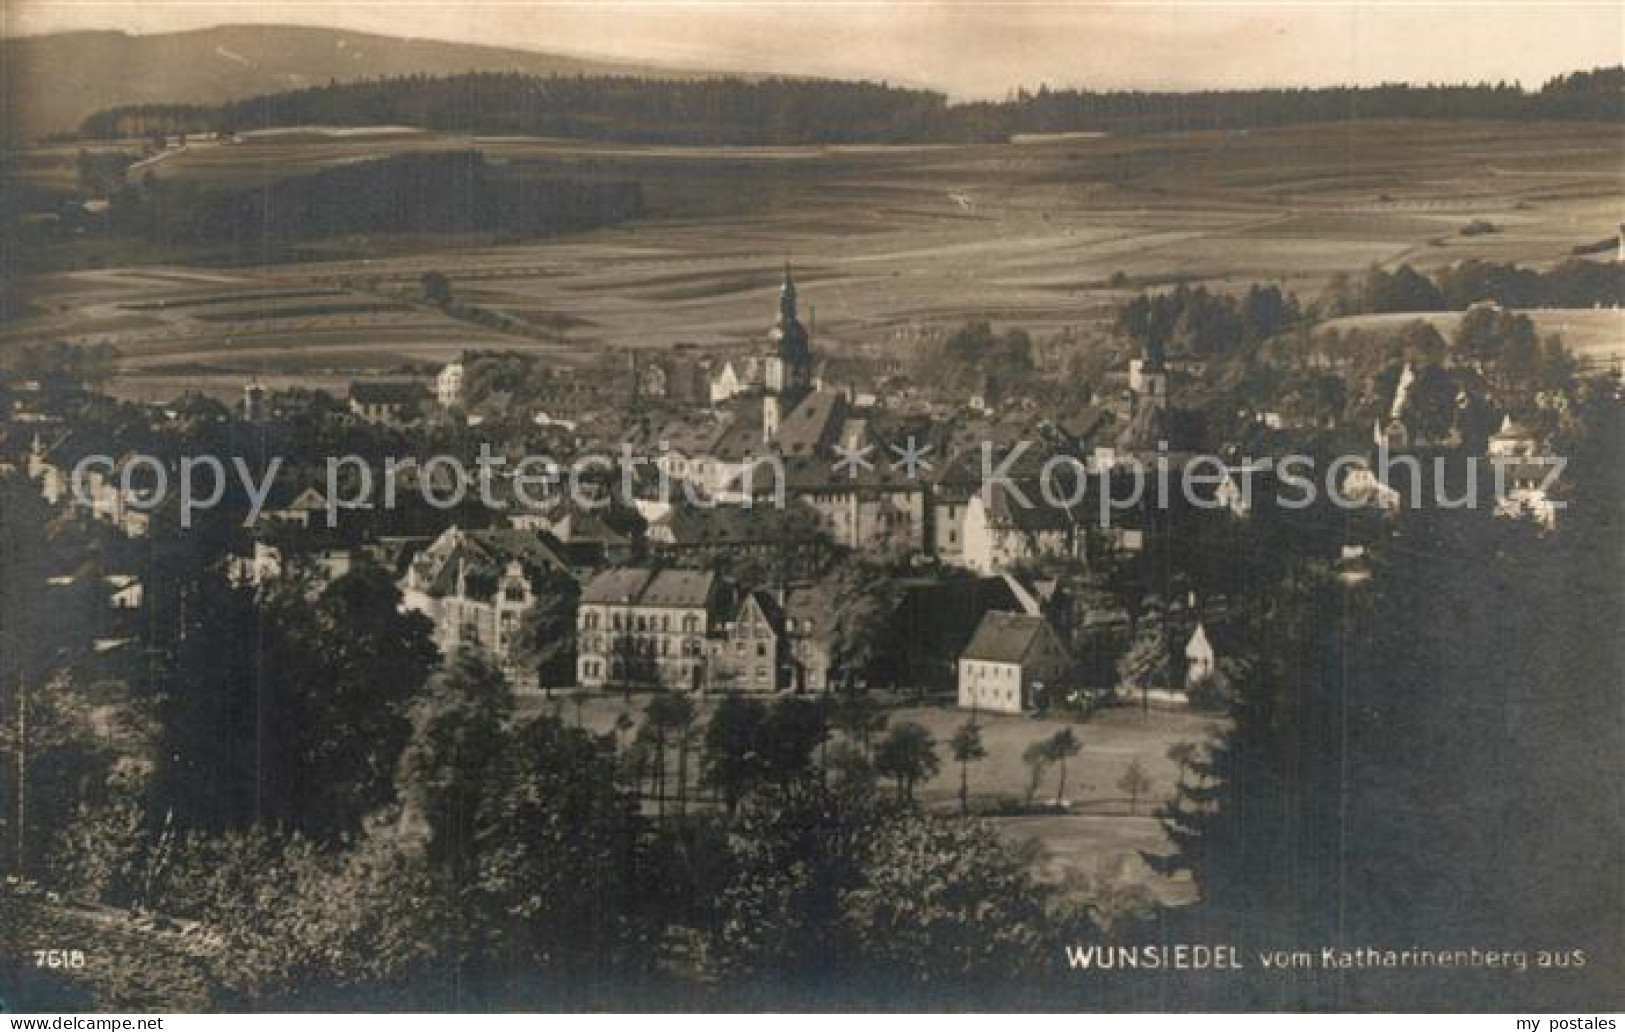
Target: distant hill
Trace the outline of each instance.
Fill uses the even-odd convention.
[[[703,78],[710,73],[577,58],[535,51],[396,37],[312,27],[231,25],[177,33],[135,35],[114,31],[92,31],[0,39],[0,118],[9,137],[26,141],[47,134],[72,131],[91,112],[115,106],[164,102],[210,104],[323,84],[405,75],[450,75],[468,72],[517,72],[533,75],[656,75],[665,79]]]

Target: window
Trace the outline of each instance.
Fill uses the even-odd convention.
[[[765,657],[767,654],[767,645],[763,642],[758,642],[756,648],[756,653],[758,657]]]
[[[585,616],[584,623],[584,627],[589,630],[595,630],[599,625],[599,614],[596,612],[588,612]]]

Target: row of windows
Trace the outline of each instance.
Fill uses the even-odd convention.
[[[627,667],[619,661],[611,661],[607,664],[600,660],[592,659],[582,659],[580,666],[581,677],[585,680],[603,679],[606,675],[610,680],[619,680],[625,676]],[[676,680],[686,687],[699,668],[697,664],[684,663],[678,668]],[[661,672],[651,669],[639,667],[633,669],[641,680]],[[758,668],[758,677],[765,676],[764,669]]]
[[[1008,687],[998,688],[978,686],[972,689],[972,697],[973,701],[992,703],[1002,701],[1008,703],[1013,703],[1017,702],[1016,689]]]
[[[631,614],[626,614],[624,621],[622,612],[611,613],[610,628],[617,631],[625,629],[646,633],[656,631],[668,633],[672,631],[672,620],[669,613],[658,617],[639,615],[634,618]],[[681,633],[696,633],[700,628],[700,617],[690,614],[681,619]],[[600,614],[589,610],[582,618],[582,625],[584,630],[597,630],[600,625]]]
[[[635,653],[668,655],[672,653],[673,638],[654,638],[610,640],[596,634],[587,634],[581,640],[581,650],[586,653],[596,653],[616,649]],[[683,655],[697,656],[702,654],[703,644],[699,638],[691,638],[680,642],[679,647]],[[754,647],[756,657],[765,657],[769,655],[769,640],[758,640]],[[750,644],[742,639],[733,642],[736,655],[745,655]]]
[[[671,633],[672,621],[668,614],[657,618],[640,616],[633,619],[630,615],[623,621],[621,613],[612,613],[608,628],[615,631],[626,630],[645,633]],[[814,618],[786,619],[786,630],[797,633],[813,633],[817,627],[817,622]],[[680,625],[680,633],[693,634],[701,631],[701,622],[698,616],[689,615],[682,618]],[[582,629],[588,631],[598,630],[602,625],[599,612],[587,611],[582,618]],[[749,632],[756,637],[773,637],[771,628],[753,624]]]
[[[647,638],[639,639],[623,638],[616,640],[607,639],[598,635],[588,634],[581,639],[581,651],[588,653],[602,652],[612,648],[635,653],[669,655],[673,652],[673,638]],[[679,643],[677,647],[683,655],[697,656],[702,654],[703,646],[699,638],[690,638]]]
[[[1012,680],[1017,679],[1017,668],[1004,664],[997,664],[968,662],[968,672],[972,677],[981,678]]]

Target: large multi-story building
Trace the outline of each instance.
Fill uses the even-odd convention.
[[[533,672],[521,669],[514,648],[521,620],[536,600],[535,589],[540,578],[568,574],[568,567],[541,533],[513,530],[466,531],[452,526],[412,558],[401,584],[403,609],[424,613],[434,623],[434,642],[448,658],[466,646],[475,649],[521,685],[529,681]]]
[[[693,569],[612,568],[597,575],[583,588],[577,615],[577,667],[579,684],[588,688],[697,690],[764,693],[795,685],[791,640],[781,598],[768,591],[737,592],[714,573]],[[824,683],[821,665],[817,683]]]
[[[644,567],[624,567],[602,571],[583,586],[577,613],[577,681],[584,687],[655,687],[695,689],[705,687],[710,637],[724,614],[724,591],[718,576],[710,571],[677,569],[655,570]]]

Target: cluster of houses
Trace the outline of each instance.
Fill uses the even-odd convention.
[[[905,675],[954,683],[961,706],[1016,713],[1055,702],[1058,689],[1075,687],[1090,627],[1119,627],[1116,619],[1059,619],[1044,590],[1017,574],[1054,561],[1085,567],[1132,557],[1146,546],[1147,514],[1120,510],[1102,527],[1094,498],[1057,505],[1039,487],[1036,469],[1051,455],[1074,457],[1076,468],[1109,478],[1126,458],[1151,454],[1179,435],[1169,382],[1180,373],[1156,346],[1130,362],[1119,393],[1086,411],[1014,421],[970,404],[946,424],[900,419],[870,394],[826,382],[799,312],[797,286],[787,265],[779,292],[777,317],[757,352],[706,364],[682,378],[656,361],[633,366],[632,398],[695,397],[694,404],[637,407],[596,440],[590,421],[537,416],[534,427],[573,442],[626,448],[642,462],[630,496],[606,487],[603,508],[556,496],[513,504],[476,522],[428,513],[426,525],[331,532],[326,490],[311,471],[278,477],[232,570],[243,583],[264,583],[298,561],[320,587],[366,557],[395,571],[405,607],[430,619],[440,650],[478,649],[522,685],[539,683],[520,646],[527,612],[565,580],[576,586],[574,684],[600,690],[821,691],[853,672],[840,670],[834,633],[839,601],[817,575],[843,549],[938,578],[913,592],[909,641],[932,640]],[[32,427],[26,470],[45,498],[139,538],[172,514],[139,503],[171,469],[162,461],[47,421]],[[350,388],[346,411],[355,423],[401,431],[469,413],[467,359],[447,364],[432,380],[358,382]],[[1534,434],[1509,415],[1488,442],[1489,456],[1506,462],[1513,487],[1506,509],[1553,526],[1556,518]],[[1196,682],[1217,670],[1223,629],[1211,620],[1183,624],[1174,643],[1180,682]],[[1384,450],[1417,446],[1406,403],[1415,375],[1407,365],[1371,443]],[[1378,512],[1396,509],[1401,497],[1366,465],[1355,463],[1344,485]],[[1252,516],[1238,464],[1215,488],[1215,498],[1238,520]],[[256,382],[245,390],[241,417],[251,423],[274,419],[272,401]],[[114,458],[87,478],[83,496],[69,492],[70,472],[90,453]],[[988,466],[999,467],[1018,489],[985,483]],[[511,483],[497,484],[505,500],[517,501]],[[10,415],[28,414],[13,397]]]

